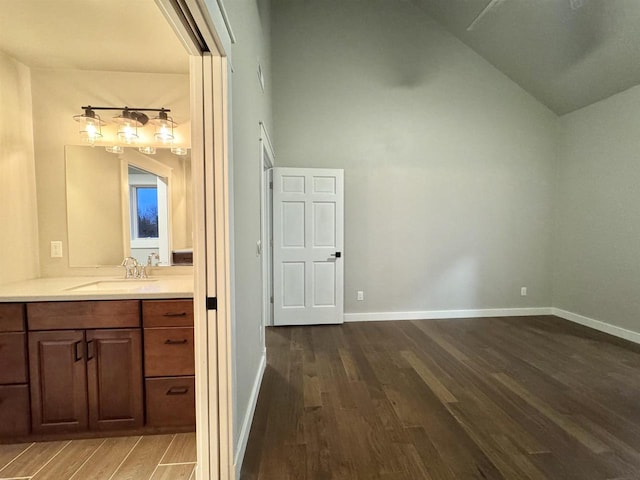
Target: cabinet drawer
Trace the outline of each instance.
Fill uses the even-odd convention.
[[[190,299],[181,299],[179,300],[160,300],[158,301],[150,300],[142,302],[143,322],[145,328],[156,327],[169,327],[194,326],[193,313],[193,301]]]
[[[0,333],[0,384],[14,384],[27,383],[27,366],[26,343],[26,333]]]
[[[18,303],[0,303],[0,332],[20,332],[24,331],[24,304]]]
[[[36,302],[27,304],[27,320],[29,330],[55,330],[113,328],[131,328],[140,326],[139,300],[118,300],[116,301],[82,301],[60,302]]]
[[[152,426],[184,426],[195,425],[195,381],[194,376],[186,377],[158,378],[146,380],[146,387],[147,425]]]
[[[158,328],[156,329],[144,329],[145,377],[194,375],[194,328]]]
[[[29,435],[30,430],[30,421],[29,394],[27,385],[12,385],[10,386],[0,386],[0,437],[8,437]]]

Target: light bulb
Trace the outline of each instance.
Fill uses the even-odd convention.
[[[157,132],[156,132],[155,136],[157,140],[163,143],[167,143],[171,142],[174,138],[170,128],[166,128],[168,127],[165,125],[163,125],[159,127]]]
[[[127,122],[128,123],[124,123],[118,132],[118,136],[124,143],[130,144],[136,142],[138,138],[137,129],[136,127]]]

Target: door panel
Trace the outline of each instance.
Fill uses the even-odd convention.
[[[29,352],[32,418],[32,429],[34,433],[58,433],[82,431],[88,429],[88,414],[86,390],[86,365],[84,357],[84,330],[69,330],[71,331],[29,332]]]
[[[91,430],[106,430],[141,427],[144,421],[143,404],[143,384],[141,334],[140,330],[130,330],[90,330],[86,332],[87,340],[87,364],[89,412]]]
[[[273,173],[273,247],[274,325],[330,324],[343,322],[343,245],[344,191],[342,170],[289,168],[274,168]]]

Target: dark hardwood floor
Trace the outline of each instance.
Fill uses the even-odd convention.
[[[553,317],[508,318],[354,323],[337,326],[268,328],[268,361],[242,471],[241,480],[363,479],[404,480],[502,479],[509,480],[640,480],[640,347]]]

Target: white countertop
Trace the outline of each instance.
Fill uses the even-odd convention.
[[[43,278],[28,280],[4,285],[0,285],[0,302],[66,301],[83,300],[149,299],[174,298],[193,298],[193,275],[169,275],[163,276],[157,275],[145,280],[125,280],[120,276],[98,276]]]

